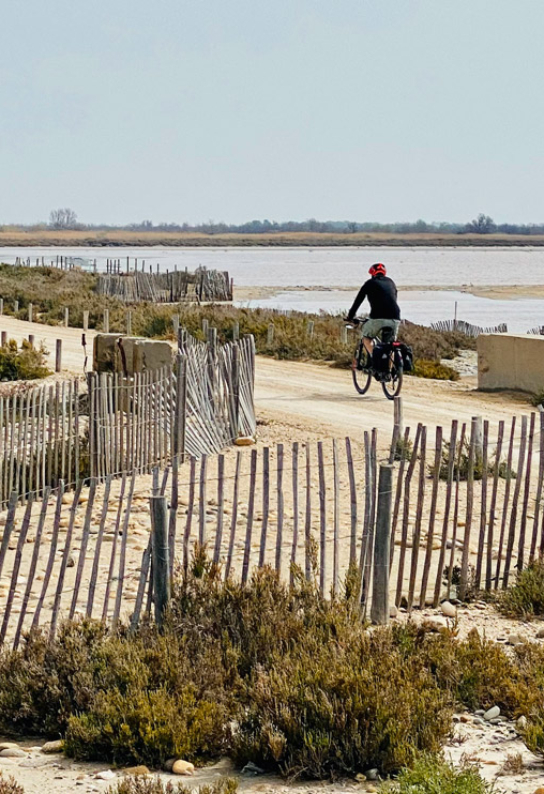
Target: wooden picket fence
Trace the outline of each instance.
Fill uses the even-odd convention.
[[[508,328],[506,323],[502,323],[496,326],[486,327],[477,326],[462,320],[445,320],[431,323],[430,327],[434,330],[441,332],[457,332],[475,338],[482,334],[508,333]]]
[[[213,454],[230,445],[241,436],[254,436],[256,427],[254,404],[255,349],[253,337],[249,335],[234,343],[218,345],[215,338],[209,343],[200,342],[182,332],[176,366],[147,371],[126,377],[118,373],[91,373],[88,377],[90,413],[90,476],[102,480],[109,475],[119,476],[124,473],[145,473],[177,456]]]
[[[86,386],[75,379],[37,387],[0,398],[0,505],[5,507],[13,492],[24,499],[27,494],[42,495],[47,487],[57,488],[61,479],[66,490],[74,489],[82,478],[91,477],[103,482],[107,476],[150,472],[153,467],[166,465],[173,457],[218,453],[241,436],[253,436],[256,428],[254,404],[255,350],[253,337],[248,335],[236,342],[218,346],[215,337],[211,343],[198,342],[191,337],[182,334],[183,341],[175,366],[138,373],[129,378],[117,373],[89,373]]]
[[[23,391],[15,391],[12,395],[0,397],[0,504],[4,507],[13,491],[20,495],[30,493],[41,494],[47,486],[56,488],[61,480],[71,487],[75,487],[80,479],[80,471],[85,453],[88,418],[80,405],[80,383],[76,380],[68,380],[51,385],[39,386]]]
[[[98,276],[97,293],[131,304],[142,302],[167,303],[214,301],[232,301],[232,282],[227,272],[199,268],[194,272],[189,272],[185,269],[162,273],[147,273],[137,270],[125,273],[121,271],[120,259],[118,267]]]
[[[154,470],[153,483],[136,475],[81,481],[73,494],[66,493],[62,482],[53,496],[48,487],[41,502],[32,496],[18,508],[16,492],[9,503],[0,546],[0,640],[19,643],[23,632],[39,625],[53,635],[61,619],[84,615],[99,618],[114,626],[123,621],[135,627],[143,615],[152,611],[154,595],[151,582],[152,526],[150,502],[160,493],[168,500],[167,531],[171,572],[188,567],[197,543],[206,547],[209,557],[221,566],[222,575],[247,582],[255,569],[269,564],[288,582],[296,563],[306,577],[314,579],[323,594],[340,593],[349,567],[358,572],[361,602],[365,611],[372,605],[374,565],[378,536],[377,480],[380,460],[393,460],[393,483],[389,493],[392,518],[388,531],[390,600],[409,610],[480,589],[492,590],[509,586],[516,572],[544,552],[543,480],[544,476],[543,414],[532,414],[500,423],[492,434],[488,423],[474,419],[469,425],[453,421],[447,437],[442,428],[395,429],[392,440],[380,439],[376,430],[364,432],[362,438],[236,450],[182,462],[177,455],[163,471]]]

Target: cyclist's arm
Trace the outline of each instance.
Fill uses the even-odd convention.
[[[359,308],[367,296],[366,283],[361,288],[347,316],[348,320],[353,320],[355,317]]]

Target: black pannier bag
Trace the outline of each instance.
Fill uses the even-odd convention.
[[[389,370],[389,365],[391,349],[391,344],[377,343],[374,348],[372,355],[372,366],[376,373],[387,373]]]
[[[404,372],[408,373],[412,372],[414,368],[413,359],[413,354],[412,347],[408,345],[401,343],[399,346],[402,358]]]

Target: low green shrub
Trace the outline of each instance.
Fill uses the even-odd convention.
[[[161,767],[170,757],[181,757],[189,759],[218,757],[226,748],[226,714],[223,706],[202,696],[192,682],[169,689],[164,685],[159,689],[150,688],[151,674],[142,681],[131,683],[124,692],[116,687],[95,694],[91,711],[70,717],[65,738],[65,750],[68,755],[81,760],[111,760],[114,764],[144,763],[155,768]]]
[[[65,734],[65,750],[76,758],[109,760],[115,762],[160,764],[177,753],[191,759],[213,757],[225,751],[230,712],[227,700],[231,697],[224,684],[221,658],[216,645],[209,641],[196,656],[184,647],[184,640],[171,634],[167,637],[151,629],[145,629],[136,637],[110,635],[101,623],[84,621],[63,625],[56,641],[50,644],[41,634],[33,634],[19,652],[4,651],[0,656],[0,731],[9,734],[39,734],[53,737]]]
[[[47,352],[43,346],[35,349],[28,341],[24,340],[19,350],[16,340],[9,340],[8,344],[0,348],[0,381],[33,380],[46,377],[51,374],[45,363],[45,356]]]
[[[347,774],[375,767],[384,773],[396,772],[405,765],[411,765],[418,751],[438,752],[451,727],[451,714],[448,695],[440,691],[431,673],[416,655],[403,659],[388,633],[378,633],[372,637],[352,630],[325,644],[318,639],[305,638],[304,644],[275,659],[267,670],[255,670],[247,683],[245,693],[246,706],[234,739],[234,754],[237,761],[243,763],[250,760],[267,769],[278,769],[285,775],[320,779],[335,774]]]
[[[411,623],[368,631],[361,619],[358,582],[348,577],[343,592],[330,601],[322,598],[314,581],[308,581],[295,569],[293,587],[286,586],[270,568],[257,571],[247,585],[223,580],[218,570],[198,548],[192,565],[175,585],[169,614],[161,631],[146,623],[134,634],[109,632],[101,623],[85,621],[63,625],[53,642],[33,632],[18,651],[0,650],[0,734],[64,736],[66,751],[75,758],[160,767],[169,757],[179,756],[196,761],[216,758],[228,752],[241,763],[249,761],[284,774],[316,778],[361,772],[373,766],[386,775],[412,765],[422,752],[437,753],[450,728],[452,711],[456,706],[473,709],[499,705],[505,716],[527,716],[527,740],[535,750],[544,751],[544,649],[533,643],[510,651],[472,632],[466,640],[459,640],[454,629],[435,633]]]
[[[526,620],[535,617],[544,617],[544,558],[535,561],[517,575],[515,583],[507,590],[502,593],[497,603],[499,610],[505,615]]]
[[[379,790],[385,794],[491,794],[494,790],[493,786],[485,781],[481,776],[476,766],[465,765],[457,769],[439,758],[425,755],[417,759],[412,769],[403,769],[396,781],[384,784]]]
[[[441,380],[456,381],[460,378],[458,371],[447,365],[442,364],[439,360],[433,360],[418,358],[416,357],[413,370],[410,374],[417,377]]]

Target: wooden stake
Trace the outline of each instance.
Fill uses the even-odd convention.
[[[170,571],[167,521],[167,504],[165,496],[151,496],[152,525],[153,539],[152,547],[153,565],[153,584],[155,607],[155,619],[158,625],[162,626],[165,614],[170,598]]]
[[[373,623],[386,626],[389,622],[389,568],[392,502],[393,468],[391,464],[381,464],[379,470],[377,514],[376,532],[374,554],[371,619]]]
[[[325,596],[326,578],[327,569],[326,562],[326,491],[324,467],[323,442],[318,442],[318,461],[319,483],[319,498],[320,520],[320,569],[319,573],[320,589],[321,595]]]
[[[254,517],[255,495],[257,467],[257,449],[252,449],[251,454],[250,479],[247,521],[246,530],[245,546],[243,559],[242,576],[242,584],[246,584],[248,580],[252,539],[252,534]]]
[[[284,450],[283,444],[277,444],[277,485],[276,489],[277,503],[277,529],[276,546],[275,569],[281,577],[282,559],[283,529],[284,509],[283,484]]]

